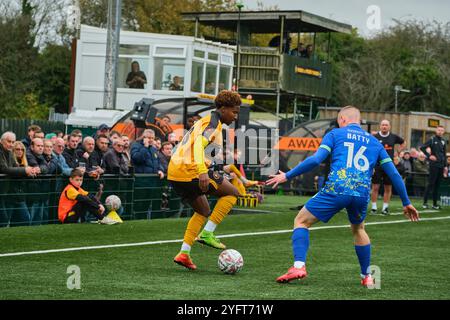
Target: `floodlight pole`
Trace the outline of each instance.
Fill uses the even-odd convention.
[[[407,89],[402,89],[404,88],[400,85],[396,85],[394,88],[395,92],[395,112],[398,112],[398,93],[401,92],[410,93],[411,91]]]
[[[105,63],[105,75],[104,88],[103,109],[116,109],[117,79],[117,74],[118,56],[120,41],[121,16],[122,0],[109,0],[108,5],[107,28],[106,58]]]

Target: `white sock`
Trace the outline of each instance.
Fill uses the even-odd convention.
[[[372,208],[373,210],[377,210],[377,203],[376,202],[372,202]]]
[[[387,203],[383,203],[383,209],[381,210],[386,210],[384,209],[388,208],[389,204]]]
[[[217,224],[216,224],[210,220],[209,219],[206,225],[205,224],[204,230],[210,232],[214,232],[217,226]]]
[[[299,261],[295,261],[294,263],[294,267],[297,268],[302,268],[305,264],[305,262]]]
[[[191,250],[191,246],[190,245],[185,243],[186,242],[183,242],[181,247],[181,251],[189,251]]]

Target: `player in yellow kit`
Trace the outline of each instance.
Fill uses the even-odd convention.
[[[231,91],[224,90],[219,93],[215,99],[216,110],[209,115],[198,120],[185,135],[182,140],[176,147],[168,166],[168,178],[176,193],[193,208],[195,212],[188,223],[180,253],[174,258],[174,262],[192,270],[197,268],[190,258],[190,250],[196,239],[201,243],[219,249],[226,249],[225,245],[214,236],[215,229],[228,214],[236,202],[239,195],[238,190],[228,181],[216,171],[208,169],[208,159],[207,155],[221,152],[223,142],[222,133],[222,123],[229,125],[237,119],[240,110],[241,100],[239,94]],[[206,194],[212,194],[219,198],[211,214]],[[208,220],[202,232],[200,232],[207,219]]]

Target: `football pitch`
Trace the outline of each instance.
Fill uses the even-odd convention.
[[[391,216],[369,215],[366,220],[368,232],[372,242],[372,263],[381,269],[381,289],[364,289],[359,282],[359,266],[345,212],[338,213],[328,224],[318,223],[310,234],[310,249],[307,260],[308,278],[288,284],[277,284],[274,279],[292,265],[291,234],[293,220],[297,212],[288,208],[304,203],[309,198],[303,197],[269,195],[257,209],[260,213],[232,214],[219,226],[216,233],[228,247],[238,250],[244,257],[244,268],[236,275],[223,275],[217,267],[218,250],[196,244],[193,248],[192,256],[199,269],[192,272],[173,263],[173,257],[178,253],[188,218],[152,220],[128,221],[121,225],[108,226],[89,224],[4,228],[0,229],[0,299],[216,299],[300,299],[450,299],[450,280],[448,268],[450,261],[450,207],[439,210],[421,210],[420,200],[412,200],[421,213],[422,221],[417,223],[407,222],[401,212],[401,204],[398,199],[391,202]],[[67,285],[73,275],[73,268],[79,269],[80,289],[69,289]]]

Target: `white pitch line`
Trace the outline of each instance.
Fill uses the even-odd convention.
[[[173,240],[166,240],[132,243],[105,245],[95,246],[79,247],[56,249],[42,250],[23,252],[17,252],[0,254],[0,257],[5,257],[40,254],[64,252],[77,251],[101,249],[125,247],[143,246],[150,245],[174,243],[179,243],[183,241],[183,239],[177,239]],[[292,232],[292,228],[287,230],[280,230],[256,232],[247,233],[231,234],[220,235],[219,238],[228,238],[235,237],[252,236],[276,234],[288,233]],[[385,221],[365,223],[366,226],[371,225],[380,225],[387,224],[406,223],[411,221],[405,219],[403,220]],[[323,226],[310,228],[310,230],[335,229],[336,228],[349,228],[351,225],[339,225],[335,226]],[[419,221],[428,221],[450,219],[450,216],[443,216],[445,217],[423,218]]]

